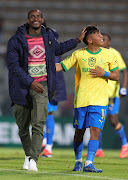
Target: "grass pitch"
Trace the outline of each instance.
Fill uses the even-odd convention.
[[[118,150],[104,150],[104,154],[105,154],[104,158],[96,158],[94,159],[95,165],[95,167],[103,170],[103,172],[101,173],[92,173],[74,172],[71,170],[73,169],[75,162],[74,157],[74,153],[73,149],[54,149],[53,147],[53,158],[41,158],[40,156],[37,166],[39,171],[37,172],[29,172],[25,170],[21,170],[24,162],[24,153],[22,149],[23,148],[0,148],[0,180],[37,180],[83,180],[87,179],[92,180],[124,180],[128,179],[128,157],[124,159],[119,159],[119,155],[120,151]],[[83,154],[83,163],[84,163],[86,159],[84,155],[86,151],[84,149]]]

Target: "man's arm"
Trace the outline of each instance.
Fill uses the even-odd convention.
[[[8,43],[7,54],[7,63],[8,69],[11,73],[11,75],[12,73],[14,77],[15,75],[26,88],[30,88],[32,81],[33,83],[33,78],[29,76],[27,72],[25,72],[25,70],[20,66],[19,57],[19,53],[17,47],[18,47],[18,43],[16,39],[11,38]]]
[[[62,55],[63,54],[75,48],[77,48],[75,47],[79,44],[78,43],[82,41],[85,35],[86,31],[84,30],[87,28],[84,28],[81,32],[79,36],[79,38],[70,39],[64,42],[59,43],[56,39],[54,39],[55,53],[56,56]]]
[[[107,75],[105,75],[105,72],[101,67],[97,66],[97,69],[90,69],[89,72],[92,77],[108,77],[108,79],[118,81],[119,79],[119,69],[117,69],[109,73],[107,71]]]

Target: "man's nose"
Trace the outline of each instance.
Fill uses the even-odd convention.
[[[36,20],[39,18],[36,16],[33,18]]]

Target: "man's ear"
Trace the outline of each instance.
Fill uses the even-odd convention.
[[[44,18],[42,18],[42,25],[44,22]]]
[[[27,19],[27,23],[29,24],[29,19]]]

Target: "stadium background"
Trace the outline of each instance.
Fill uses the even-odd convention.
[[[127,65],[128,65],[128,0],[106,0],[108,1],[100,0],[57,0],[21,0],[1,0],[0,3],[0,146],[21,146],[20,141],[18,136],[18,132],[13,115],[13,108],[10,107],[11,102],[8,93],[8,74],[6,66],[6,53],[7,43],[9,39],[14,33],[19,25],[26,23],[27,13],[32,9],[39,8],[43,13],[45,19],[49,27],[56,29],[60,36],[59,41],[63,41],[73,37],[77,37],[82,29],[89,24],[93,24],[97,25],[101,30],[101,32],[105,32],[110,34],[112,38],[112,46],[119,51],[122,55]],[[72,145],[74,129],[72,128],[73,110],[74,82],[74,69],[72,69],[65,74],[66,85],[67,85],[68,98],[66,102],[60,103],[59,109],[55,114],[56,123],[54,141],[54,147],[71,147]],[[115,135],[113,130],[108,120],[107,119],[105,126],[103,134],[103,148],[120,148],[120,143]],[[121,100],[120,113],[120,120],[125,126],[125,131],[128,139],[128,110],[127,106],[128,102],[128,97]],[[62,56],[62,60],[73,52],[71,51]],[[80,48],[85,45],[82,43],[77,46],[76,49]],[[89,133],[86,133],[87,137],[85,141],[85,146],[89,137]]]

